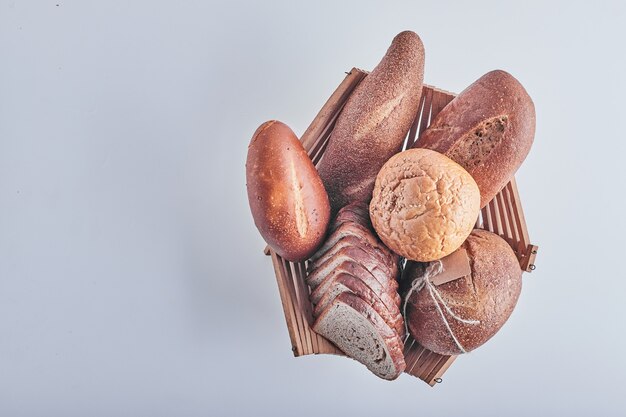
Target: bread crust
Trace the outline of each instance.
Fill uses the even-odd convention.
[[[370,201],[376,175],[387,159],[399,151],[417,113],[422,90],[424,61],[424,48],[421,40],[415,32],[405,31],[395,37],[385,56],[372,72],[359,84],[348,100],[339,117],[329,140],[328,146],[318,167],[322,179],[329,195],[332,213],[336,213],[340,208],[353,201]]]
[[[255,224],[266,242],[281,256],[290,261],[299,261],[307,259],[317,249],[324,239],[330,218],[330,208],[327,194],[315,167],[293,131],[283,123],[273,120],[262,124],[254,134],[249,145],[246,166],[246,174],[248,199]]]
[[[481,208],[485,206],[511,179],[528,154],[534,139],[535,129],[535,108],[532,100],[522,85],[511,75],[504,71],[496,70],[484,75],[468,87],[449,103],[437,116],[416,142],[414,147],[431,149],[444,154],[454,160],[466,169],[477,183],[481,193]]]
[[[411,149],[395,155],[384,165],[377,177],[370,208],[370,215],[373,226],[383,243],[394,252],[410,260],[425,262],[439,259],[451,253],[458,248],[471,232],[479,213],[480,193],[474,180],[461,166],[443,155],[427,149]]]
[[[453,317],[443,308],[442,309],[451,330],[465,352],[473,350],[485,343],[503,326],[510,316],[520,295],[522,283],[522,272],[516,256],[508,244],[496,234],[483,230],[475,229],[461,247],[466,249],[470,260],[471,275],[435,287],[447,305],[457,317],[478,322],[473,324],[463,323]],[[411,334],[418,342],[428,349],[440,354],[453,355],[464,353],[453,339],[427,289],[427,287],[412,295],[408,301],[405,319]],[[423,269],[419,264],[408,262],[403,274],[403,282],[412,282]]]

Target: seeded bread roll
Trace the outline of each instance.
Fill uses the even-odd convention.
[[[399,151],[418,110],[422,87],[424,62],[424,48],[419,36],[413,32],[405,31],[396,36],[383,59],[377,66],[357,87],[348,100],[337,121],[318,169],[330,198],[332,214],[335,214],[340,208],[353,201],[362,201],[369,202],[377,173],[388,158]]]
[[[470,175],[459,165],[445,156],[436,152],[424,149],[411,149],[393,156],[383,167],[377,177],[370,208],[371,221],[378,235],[385,245],[398,254],[410,260],[425,262],[439,259],[451,253],[458,248],[471,232],[479,213],[480,194],[477,185]]]
[[[524,88],[512,75],[497,69],[484,75],[456,97],[441,111],[430,125],[422,134],[414,146],[434,150],[444,154],[465,168],[475,180],[481,192],[481,208],[485,206],[511,179],[529,152],[534,138],[535,128],[535,113],[534,104]]]
[[[474,350],[492,337],[504,324],[510,316],[520,295],[522,283],[522,272],[517,259],[510,246],[500,236],[487,231],[475,229],[461,247],[467,250],[471,271],[470,275],[434,287],[438,294],[430,291],[425,287],[409,296],[405,317],[410,333],[421,345],[434,352],[446,355],[456,355]],[[417,263],[408,262],[403,274],[403,284],[421,278],[426,270]]]

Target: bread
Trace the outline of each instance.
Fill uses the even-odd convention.
[[[521,278],[522,272],[517,259],[509,245],[497,235],[487,231],[475,229],[461,247],[467,251],[471,270],[471,275],[433,287],[441,298],[430,292],[427,286],[409,296],[406,307],[406,320],[411,335],[424,347],[437,353],[447,355],[456,355],[474,350],[486,342],[500,329],[510,316],[520,295],[522,282]],[[403,281],[412,282],[420,277],[424,270],[419,264],[408,262],[403,275]]]
[[[535,128],[535,111],[533,102],[522,85],[512,76],[506,72],[498,70],[485,74],[456,97],[438,114],[430,125],[422,134],[414,146],[433,150],[443,153],[461,165],[470,173],[477,183],[481,193],[481,209],[509,182],[529,152],[534,138]]]
[[[344,258],[339,262],[335,263],[334,266],[314,288],[310,295],[310,299],[313,304],[317,306],[333,284],[336,278],[342,274],[346,274],[355,277],[359,279],[375,292],[390,311],[399,311],[401,300],[398,291],[397,281],[383,278],[379,275],[371,273],[368,269],[356,261]]]
[[[382,168],[377,177],[370,208],[370,215],[373,226],[383,243],[394,252],[410,260],[426,262],[439,259],[455,251],[471,232],[479,213],[480,194],[477,185],[470,175],[459,164],[436,152],[424,149],[411,149],[393,156]]]
[[[360,249],[365,250],[378,260],[392,276],[398,276],[398,267],[396,262],[394,262],[395,257],[392,257],[386,248],[382,246],[373,246],[356,234],[354,235],[348,235],[340,239],[321,256],[315,261],[310,264],[311,269],[318,267],[337,253],[343,248],[348,247],[356,247]],[[346,225],[344,226],[354,227],[354,225]]]
[[[419,36],[413,32],[405,31],[395,37],[385,56],[372,72],[360,83],[351,95],[338,118],[323,157],[318,166],[319,171],[330,198],[332,213],[336,213],[340,208],[353,201],[369,201],[377,173],[388,158],[399,151],[417,113],[422,89],[424,60],[424,48]]]
[[[390,252],[375,236],[369,224],[366,205],[355,203],[341,209],[331,224],[333,231],[324,244],[312,258],[309,263],[310,272],[305,280],[311,289],[310,300],[315,306],[313,313],[315,319],[314,330],[325,336],[346,353],[365,364],[375,373],[383,378],[392,379],[404,368],[402,339],[405,332],[404,320],[400,312],[401,299],[398,293],[398,283],[396,279],[399,272],[398,257]]]
[[[370,305],[357,296],[348,292],[344,292],[337,296],[315,321],[313,330],[331,341],[348,356],[362,363],[372,372],[383,379],[390,380],[396,379],[404,370],[406,366],[403,354],[403,345],[401,339]]]
[[[363,300],[375,310],[387,324],[391,326],[401,339],[404,337],[404,321],[397,305],[393,304],[391,309],[383,302],[381,296],[378,295],[376,291],[369,287],[363,280],[345,273],[338,274],[315,307],[313,313],[314,317],[317,317],[331,304],[335,297],[344,292],[349,292],[354,294]]]
[[[366,269],[380,281],[383,286],[392,286],[397,285],[396,277],[392,275],[390,270],[380,260],[380,258],[371,253],[366,249],[355,246],[351,246],[342,248],[330,258],[309,273],[306,278],[307,283],[313,290],[317,287],[329,273],[331,273],[344,261],[354,261]]]
[[[328,197],[321,180],[312,162],[292,130],[282,122],[270,121],[261,125],[254,134],[248,148],[246,172],[248,198],[255,224],[266,242],[281,256],[290,261],[299,261],[307,259],[318,247],[324,239],[330,218],[330,209]]]

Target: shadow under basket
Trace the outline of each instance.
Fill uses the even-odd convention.
[[[284,260],[267,246],[264,254],[271,256],[294,355],[299,356],[313,354],[333,354],[345,356],[334,344],[312,330],[313,316],[313,307],[309,299],[310,290],[305,281],[307,271],[306,262],[295,263]],[[520,199],[515,181],[514,178],[482,209],[475,227],[494,232],[506,240],[518,257],[522,271],[530,272],[536,268],[534,262],[538,247],[530,243]],[[356,87],[368,74],[364,71],[353,67],[325,104],[301,138],[301,141],[315,165],[320,161],[338,116],[350,95]],[[421,379],[432,386],[442,381],[441,377],[457,357],[437,354],[422,347],[410,336],[405,344],[404,354],[406,363],[406,373]],[[454,94],[430,86],[424,85],[420,104],[413,124],[406,138],[403,149],[410,148],[419,136],[441,110],[454,98]]]

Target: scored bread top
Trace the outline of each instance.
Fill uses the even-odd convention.
[[[410,31],[405,31],[397,35],[393,40],[385,56],[372,72],[358,85],[350,96],[338,118],[318,169],[329,196],[332,213],[336,213],[340,208],[353,201],[369,202],[377,173],[388,158],[399,151],[418,110],[422,89],[424,65],[424,47],[418,35]]]
[[[498,235],[484,230],[474,229],[462,246],[467,252],[470,260],[471,274],[435,287],[442,299],[435,299],[426,288],[412,295],[407,304],[407,322],[410,332],[417,341],[428,349],[441,354],[455,355],[470,351],[485,343],[502,327],[512,313],[521,292],[522,280],[522,273],[518,260],[508,243]],[[403,275],[403,280],[410,282],[424,273],[424,268],[409,261]],[[474,323],[465,323],[451,316],[447,308],[460,318]],[[447,323],[443,321],[442,313]],[[439,310],[435,303],[439,303]],[[452,333],[458,342],[453,339]]]
[[[481,193],[481,208],[485,206],[506,184],[513,176],[528,154],[534,139],[535,129],[535,109],[532,100],[520,82],[507,72],[496,70],[485,74],[458,95],[438,114],[430,125],[420,136],[414,147],[430,149],[443,153],[464,167],[476,181]]]

